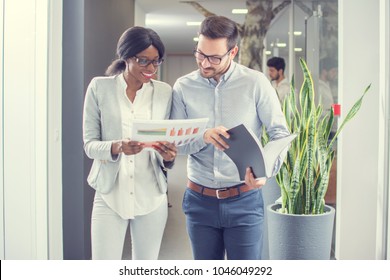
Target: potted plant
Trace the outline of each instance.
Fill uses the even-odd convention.
[[[291,92],[284,102],[283,111],[286,117],[287,124],[291,132],[298,135],[292,143],[280,171],[276,176],[276,180],[281,189],[281,203],[272,204],[267,207],[270,259],[329,259],[330,255],[335,209],[325,204],[324,198],[328,187],[330,172],[335,155],[334,143],[337,137],[344,127],[356,114],[360,108],[364,97],[370,87],[369,85],[361,96],[350,110],[332,138],[329,138],[334,120],[333,108],[324,118],[322,112],[322,106],[314,104],[314,90],[313,81],[309,70],[304,60],[300,59],[304,79],[299,93],[297,103],[293,78]],[[297,105],[298,101],[300,110]]]

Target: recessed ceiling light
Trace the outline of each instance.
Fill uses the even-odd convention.
[[[248,10],[249,9],[232,9],[232,14],[247,14]]]
[[[302,31],[294,31],[293,33],[295,36],[299,36],[302,35]],[[288,32],[288,36],[290,33],[291,32]]]
[[[186,22],[186,25],[189,26],[200,26],[201,24],[200,20],[199,22]]]
[[[198,42],[199,40],[199,38],[198,37],[194,37],[193,40],[193,41]]]
[[[285,43],[276,43],[276,46],[282,48],[287,46],[287,44]]]
[[[302,48],[294,48],[294,51],[297,52],[302,52]]]
[[[271,51],[268,50],[264,53],[266,53],[266,55],[271,55]]]

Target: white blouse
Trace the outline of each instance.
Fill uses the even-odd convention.
[[[158,183],[156,178],[154,172],[150,158],[150,155],[153,151],[144,150],[135,155],[121,155],[119,171],[114,187],[108,194],[100,194],[108,206],[124,219],[131,219],[139,215],[145,215],[157,209],[162,203],[166,202],[166,194],[161,194],[158,188]],[[122,134],[123,138],[131,138],[132,124],[132,119],[151,119],[152,113],[152,105],[153,88],[150,83],[144,84],[141,89],[136,92],[136,96],[133,103],[128,98],[126,94],[126,89],[127,85],[122,74],[120,76],[121,83],[123,86],[123,91],[117,92],[120,106],[122,121]]]

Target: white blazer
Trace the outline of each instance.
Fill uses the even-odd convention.
[[[85,96],[83,118],[83,134],[84,148],[86,155],[90,158],[94,160],[87,180],[89,185],[101,193],[108,193],[113,188],[119,169],[119,160],[121,155],[112,157],[111,152],[111,145],[113,140],[118,140],[123,139],[122,132],[122,125],[120,107],[116,92],[123,90],[120,80],[118,76],[100,77],[93,78],[89,85]],[[153,86],[152,109],[152,119],[168,119],[170,112],[172,101],[172,89],[170,85],[160,81],[152,80],[151,85]],[[165,167],[170,168],[171,166],[164,166],[162,157],[157,153],[151,153],[151,158],[153,167],[161,193],[166,193],[167,189],[167,179],[164,170]]]

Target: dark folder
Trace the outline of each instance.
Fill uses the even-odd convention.
[[[255,178],[266,177],[271,177],[278,157],[296,136],[297,135],[291,135],[269,142],[263,147],[260,142],[260,141],[253,132],[249,130],[242,124],[239,125],[228,130],[230,136],[229,140],[221,135],[221,136],[229,146],[224,152],[230,157],[237,167],[241,181],[244,181],[247,167],[251,167]]]

